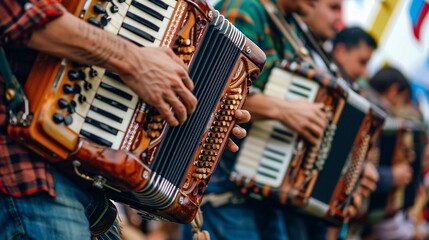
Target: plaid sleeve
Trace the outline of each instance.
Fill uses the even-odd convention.
[[[60,4],[58,0],[29,0],[25,1],[21,0],[21,4],[16,0],[2,0],[0,3],[0,45],[3,45],[9,42],[14,41],[26,45],[31,36],[33,30],[42,26],[48,22],[62,15],[67,10]],[[23,2],[27,2],[25,4],[21,5]]]

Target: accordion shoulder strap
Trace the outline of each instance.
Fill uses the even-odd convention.
[[[15,111],[23,105],[25,101],[25,97],[24,92],[20,84],[16,78],[13,74],[8,62],[6,56],[4,49],[0,46],[0,76],[2,76],[5,86],[5,95],[9,109]]]
[[[289,24],[284,18],[276,6],[269,0],[260,0],[265,10],[270,18],[277,28],[292,46],[298,56],[311,65],[315,66],[314,62],[311,58],[308,51],[295,33],[290,29]]]

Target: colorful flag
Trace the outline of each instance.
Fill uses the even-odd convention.
[[[428,0],[412,0],[411,3],[409,11],[412,24],[413,30],[414,35],[417,40],[420,40],[421,26],[422,26],[425,19],[429,12],[429,4]]]
[[[400,4],[400,0],[384,0],[380,2],[378,13],[377,13],[373,22],[372,25],[368,31],[371,35],[376,41],[379,44],[383,35],[384,34],[391,19],[396,9]]]

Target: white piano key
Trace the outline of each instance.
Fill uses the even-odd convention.
[[[124,19],[124,16],[117,14],[113,14],[108,16],[110,17],[109,24],[110,24],[117,28],[119,28],[121,25]]]
[[[243,165],[236,165],[235,167],[235,171],[241,175],[247,177],[252,178],[256,176],[256,168],[247,166],[248,165],[241,164]]]
[[[75,100],[77,104],[75,110],[76,113],[83,117],[83,118],[87,116],[90,106],[89,102],[80,103],[77,98],[79,97],[77,95],[74,100]],[[90,99],[91,102],[94,99]]]
[[[76,113],[74,113],[71,115],[73,119],[72,124],[68,126],[72,131],[78,134],[79,134],[80,130],[82,127],[84,122],[84,118]]]
[[[112,134],[105,131],[88,123],[84,123],[81,129],[89,132],[95,135],[108,141],[112,142],[112,144],[111,148],[114,149],[119,149],[121,143],[123,139],[125,134],[123,132],[119,131],[118,131],[117,135]]]
[[[103,31],[107,31],[116,35],[117,33],[118,35],[119,29],[120,28],[114,25],[109,22],[103,29],[105,30]]]

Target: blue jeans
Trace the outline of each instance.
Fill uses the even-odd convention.
[[[53,169],[53,175],[55,182],[55,189],[58,196],[54,198],[50,196],[45,192],[41,192],[25,197],[17,198],[0,193],[0,240],[31,239],[41,240],[46,239],[58,240],[65,239],[75,240],[91,239],[88,217],[86,213],[91,212],[91,208],[97,203],[93,197],[87,193],[83,191],[62,174]],[[118,229],[115,224],[104,236],[99,237],[99,239],[120,239]]]
[[[202,206],[203,218],[203,225],[202,230],[207,230],[209,233],[212,240],[269,240],[286,240],[288,239],[285,225],[281,211],[277,209],[268,207],[260,204],[246,202],[237,204],[233,203],[228,203],[217,208],[208,203]],[[190,225],[184,225],[182,232],[182,239],[187,240],[192,239],[192,229]]]

